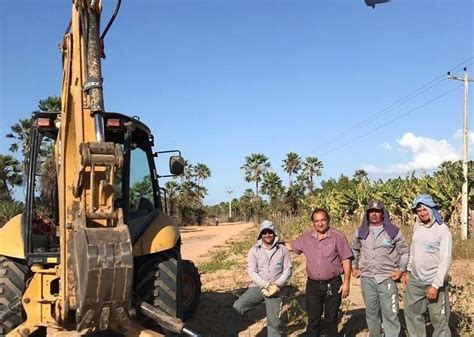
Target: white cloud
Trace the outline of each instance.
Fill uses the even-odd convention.
[[[453,139],[454,139],[461,142],[461,146],[462,146],[463,138],[463,130],[461,129],[457,129],[453,135]],[[469,132],[468,130],[468,144],[470,149],[472,149],[472,146],[474,146],[474,132]]]
[[[392,148],[390,144],[388,142],[384,141],[380,146],[385,150],[390,151]]]
[[[454,161],[460,158],[459,154],[450,143],[443,139],[439,140],[425,137],[417,136],[411,132],[407,132],[399,139],[397,141],[402,151],[403,152],[411,152],[411,158],[409,162],[391,165],[385,168],[381,168],[370,164],[364,166],[365,170],[370,173],[404,173],[416,170],[427,170],[437,168],[443,161]]]

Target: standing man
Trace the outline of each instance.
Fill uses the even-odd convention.
[[[343,233],[329,226],[330,218],[326,210],[318,208],[313,211],[311,218],[313,225],[313,229],[304,233],[297,239],[290,243],[291,250],[299,254],[304,253],[306,260],[306,269],[308,276],[306,287],[306,307],[308,318],[308,324],[306,330],[307,336],[320,336],[321,330],[321,317],[324,309],[324,316],[327,324],[326,335],[331,336],[337,336],[338,314],[342,299],[349,295],[350,287],[351,265],[352,253],[346,238]],[[344,280],[340,277],[344,273]]]
[[[431,322],[434,329],[433,337],[451,337],[451,332],[448,325],[449,319],[449,305],[447,281],[449,267],[451,263],[452,243],[452,237],[449,229],[442,219],[437,210],[437,206],[430,195],[420,195],[413,200],[412,210],[417,214],[417,221],[414,226],[409,261],[407,268],[410,273],[403,278],[406,285],[405,298],[405,318],[407,325],[409,337],[421,337],[426,336],[425,320],[423,315],[428,307]]]
[[[267,337],[281,336],[280,322],[280,317],[282,305],[282,298],[279,292],[282,287],[288,283],[292,273],[292,266],[289,252],[285,245],[278,242],[278,236],[274,224],[266,219],[261,223],[256,245],[253,246],[248,253],[247,261],[248,263],[248,273],[252,281],[252,283],[248,289],[233,305],[234,309],[241,315],[265,301],[267,320]]]
[[[409,248],[403,235],[397,226],[391,223],[389,215],[383,203],[372,199],[368,204],[360,227],[355,231],[352,241],[352,250],[354,257],[352,264],[352,275],[357,278],[361,277],[362,294],[366,308],[366,318],[370,337],[382,337],[382,322],[383,320],[384,336],[389,337],[397,337],[400,333],[400,323],[398,318],[399,304],[397,283],[401,278],[409,261]]]

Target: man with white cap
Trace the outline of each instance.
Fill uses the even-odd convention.
[[[279,242],[275,226],[270,220],[266,220],[261,223],[256,244],[249,250],[247,258],[248,266],[248,274],[252,281],[251,285],[247,290],[233,305],[234,309],[241,315],[245,314],[254,307],[265,302],[267,319],[267,336],[271,337],[276,336],[281,336],[280,319],[282,304],[282,298],[279,293],[281,288],[286,285],[290,278],[292,273],[291,261],[289,252],[285,245]]]
[[[412,209],[417,215],[417,221],[414,227],[411,245],[409,262],[407,268],[410,274],[405,274],[404,281],[406,285],[405,298],[405,318],[409,337],[421,337],[426,336],[426,330],[424,314],[428,305],[430,319],[434,329],[433,337],[450,337],[451,333],[448,325],[449,319],[449,304],[447,284],[448,272],[451,263],[452,245],[452,236],[448,227],[444,222],[437,210],[437,206],[430,195],[420,195],[414,199]]]

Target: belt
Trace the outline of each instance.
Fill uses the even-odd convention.
[[[308,278],[309,281],[316,283],[322,284],[326,284],[331,283],[335,281],[341,280],[341,276],[336,276],[336,277],[326,280],[315,280]]]

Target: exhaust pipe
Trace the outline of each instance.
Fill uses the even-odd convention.
[[[144,315],[158,323],[161,327],[174,333],[181,334],[192,337],[200,337],[202,336],[185,327],[184,322],[178,318],[172,316],[146,302],[141,302],[139,306],[140,310]]]

